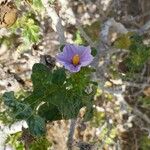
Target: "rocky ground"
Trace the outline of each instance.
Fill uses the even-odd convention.
[[[113,33],[117,31],[117,34],[128,31],[136,31],[142,28],[149,19],[149,15],[148,12],[150,7],[148,2],[145,0],[141,1],[137,0],[132,1],[116,0],[113,1],[109,0],[86,0],[82,1],[78,0],[69,2],[57,0],[55,4],[56,11],[62,19],[62,23],[64,26],[66,41],[73,44],[73,36],[75,31],[79,30],[81,34],[90,45],[95,46],[99,50],[98,55],[93,64],[97,69],[95,77],[97,81],[104,83],[107,81],[105,74],[107,70],[104,66],[108,64],[102,61],[101,62],[102,56],[106,60],[110,58],[104,50],[111,48]],[[74,136],[75,140],[73,144],[75,149],[105,149],[107,150],[116,149],[121,147],[121,150],[138,150],[138,144],[139,140],[138,135],[140,135],[148,129],[142,132],[141,126],[145,127],[143,124],[146,122],[146,128],[149,124],[149,117],[150,115],[149,110],[135,109],[131,110],[125,107],[134,107],[135,102],[131,103],[129,96],[135,94],[133,91],[133,87],[124,91],[128,97],[126,98],[128,105],[121,101],[120,95],[116,93],[112,102],[105,102],[105,95],[97,96],[97,110],[102,113],[105,112],[107,121],[109,122],[99,127],[93,127],[90,122],[84,123],[80,117],[77,123]],[[31,80],[30,80],[32,65],[38,62],[49,62],[49,57],[47,55],[55,57],[59,50],[60,46],[59,44],[60,40],[59,32],[55,32],[55,30],[52,26],[48,26],[53,20],[47,15],[45,20],[41,20],[44,22],[44,28],[41,41],[31,47],[31,49],[21,52],[16,50],[16,45],[10,48],[3,43],[0,43],[0,92],[1,94],[7,91],[18,91],[21,89],[29,90],[32,86]],[[47,138],[54,143],[52,148],[55,150],[60,150],[58,149],[66,150],[66,143],[69,130],[70,121],[61,121],[50,123],[47,126]],[[89,25],[98,20],[103,27],[108,20],[109,22],[110,28],[104,31],[99,25],[95,30],[98,35],[103,35],[107,40],[107,44],[104,38],[102,45],[99,41],[95,44],[90,35],[83,30],[83,25]],[[106,126],[111,129],[116,126],[119,131],[115,141],[116,143],[109,147],[105,145],[105,136],[99,141],[98,134]],[[118,83],[119,81],[113,81],[114,86],[110,91],[116,90],[116,88],[122,88],[123,83]],[[9,31],[4,29],[0,29],[0,37],[7,34],[9,37]],[[95,145],[94,141],[100,142],[100,146]],[[140,121],[141,127],[135,124]],[[118,108],[119,112],[114,110],[113,107]],[[116,30],[116,26],[122,30],[118,32],[118,28]],[[102,33],[106,31],[109,32],[105,35]],[[108,19],[113,17],[115,21]],[[135,118],[136,114],[140,119]],[[121,104],[124,108],[121,108]],[[143,119],[139,117],[145,117]],[[109,134],[109,130],[106,135]]]

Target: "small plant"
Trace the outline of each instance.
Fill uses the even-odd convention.
[[[13,114],[14,120],[26,120],[30,132],[33,136],[38,137],[45,135],[46,130],[45,126],[48,121],[52,121],[56,120],[77,118],[79,112],[82,107],[86,107],[86,112],[84,118],[85,120],[89,120],[92,116],[93,110],[93,104],[94,96],[96,91],[96,87],[95,83],[91,79],[91,75],[94,71],[94,69],[88,66],[92,62],[93,58],[90,47],[79,46],[73,45],[65,45],[62,52],[57,55],[57,60],[66,68],[58,67],[57,66],[50,70],[47,66],[39,63],[35,64],[32,69],[32,74],[31,78],[33,83],[33,90],[30,95],[25,98],[21,99],[16,97],[14,92],[8,92],[4,93],[3,98],[5,105],[10,109]],[[91,91],[88,90],[89,86],[91,89]]]
[[[126,73],[129,73],[127,74],[132,75],[134,73],[141,71],[141,70],[146,62],[148,62],[150,55],[150,48],[149,46],[144,44],[143,41],[143,37],[136,34],[131,33],[127,33],[127,34],[120,36],[121,37],[117,39],[114,45],[115,45],[115,47],[122,49],[127,49],[128,51],[128,52],[123,59],[120,66],[121,70],[126,70]]]

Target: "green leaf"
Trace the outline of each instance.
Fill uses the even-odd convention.
[[[15,119],[19,119],[23,120],[21,119],[27,120],[27,121],[29,128],[29,129],[31,133],[32,134],[36,136],[40,136],[44,134],[45,132],[45,120],[39,116],[37,115],[32,115],[32,111],[31,107],[27,104],[22,103],[17,100],[14,96],[14,92],[6,92],[3,96],[4,102],[6,105],[12,109],[14,116]]]
[[[39,117],[40,115],[43,119],[44,117],[46,121],[53,121],[62,119],[62,115],[59,110],[58,107],[50,103],[46,103],[41,106],[40,107],[38,111]]]
[[[14,107],[15,106],[15,102],[16,98],[15,99],[14,92],[12,91],[10,92],[5,92],[3,95],[4,102],[6,106],[10,107]]]
[[[4,93],[3,97],[5,105],[11,108],[14,114],[14,118],[19,119],[25,119],[31,116],[32,112],[32,111],[31,107],[27,104],[19,102],[15,97],[14,94],[14,92],[8,92]]]
[[[25,40],[23,41],[26,41],[27,44],[29,40],[30,43],[34,43],[38,42],[38,41],[40,37],[39,35],[40,29],[37,25],[34,24],[34,22],[30,21],[26,23],[23,29],[23,32],[22,33]]]
[[[34,91],[33,92],[29,97],[24,100],[31,105],[34,103],[38,104],[42,101],[47,101],[51,100],[50,95],[56,91],[58,92],[58,91],[60,87],[58,86],[62,86],[62,85],[66,78],[65,70],[64,69],[60,69],[52,71],[46,66],[42,64],[35,64],[33,67],[32,75],[31,79],[32,77]],[[34,106],[36,106],[35,104]]]
[[[50,98],[50,94],[54,92],[57,88],[57,85],[52,84],[52,73],[48,67],[42,64],[38,63],[36,64],[34,64],[32,71],[31,80],[32,78],[33,86],[33,91],[31,95],[27,97],[24,101],[30,105],[33,109],[37,109],[35,108],[38,107],[39,104],[43,101],[48,101]]]
[[[65,48],[65,45],[61,45],[60,50],[62,53],[64,46]]]
[[[150,56],[150,47],[147,47],[149,46],[142,44],[144,43],[139,43],[135,41],[132,41],[132,43],[130,47],[129,46],[130,53],[129,53],[127,58],[125,60],[127,66],[130,72],[140,71],[143,67],[143,66],[148,60]]]
[[[91,51],[92,49],[91,53],[93,57],[97,55],[97,49],[93,47],[91,47]]]
[[[85,40],[84,39],[81,35],[80,31],[78,29],[77,31],[74,36],[75,36],[74,42],[77,44],[81,45],[86,44]]]
[[[32,0],[34,8],[38,9],[39,10],[43,8],[43,5],[41,0]]]
[[[23,119],[27,120],[30,133],[35,136],[42,136],[45,132],[45,122],[48,121],[77,118],[79,112],[81,108],[85,106],[87,109],[87,115],[85,115],[85,120],[89,120],[93,114],[93,99],[95,92],[94,88],[88,95],[85,90],[90,86],[95,87],[95,86],[90,80],[90,76],[93,71],[96,71],[91,68],[87,67],[83,68],[79,73],[70,74],[67,78],[64,68],[58,68],[51,70],[43,64],[38,63],[33,66],[31,78],[33,83],[33,90],[31,94],[27,97],[21,101],[16,100],[13,92],[4,94],[5,104],[10,107],[15,115],[15,118],[19,119]]]
[[[27,121],[29,128],[30,133],[34,136],[41,136],[45,134],[45,127],[46,123],[45,125],[45,120],[41,117],[38,115],[34,115],[27,120]]]
[[[131,35],[130,38],[132,42],[132,44],[138,43],[141,44],[143,43],[143,36],[141,36],[137,34],[136,35],[135,33]]]
[[[119,37],[115,42],[114,45],[116,48],[123,49],[129,49],[129,48],[131,44],[130,34],[128,33],[126,34],[124,34]]]
[[[52,81],[52,73],[48,67],[42,64],[38,63],[34,64],[34,65],[32,69],[32,75],[31,77],[33,84],[34,89],[39,89],[37,88],[43,89],[41,88],[46,89],[48,85],[51,85]]]
[[[65,69],[61,68],[60,69],[54,70],[52,78],[52,83],[55,84],[62,85],[66,79]]]
[[[76,118],[78,114],[80,109],[83,107],[82,100],[80,95],[75,95],[75,92],[74,95],[72,90],[66,92],[64,89],[60,89],[60,91],[56,93],[58,94],[53,97],[53,101],[60,111],[62,115],[62,118],[65,119],[69,119]]]

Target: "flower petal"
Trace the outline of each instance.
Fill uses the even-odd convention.
[[[61,61],[65,62],[63,61],[67,62],[70,62],[71,64],[72,58],[75,54],[76,52],[76,50],[73,45],[69,44],[65,45],[65,47],[63,48],[63,52],[62,52],[56,56],[56,58],[59,62]]]
[[[82,54],[80,58],[81,67],[82,66],[86,66],[90,64],[93,60],[95,58],[91,55],[91,51],[90,47],[86,47],[86,48]]]
[[[62,62],[70,62],[68,61],[70,60],[66,59],[66,55],[63,54],[65,53],[61,53],[56,56],[57,61]]]
[[[74,45],[72,44],[68,44],[63,48],[63,52],[62,52],[56,56],[57,61],[61,63],[65,68],[71,72],[76,72],[80,71],[80,70],[82,66],[86,66],[88,65],[92,62],[93,58],[92,54],[91,56],[91,51],[90,47],[80,46]],[[78,55],[79,57],[79,64],[77,65],[73,65],[73,64],[72,60],[74,56],[75,56]]]
[[[74,46],[75,45],[68,44],[64,46],[66,47],[63,48],[63,52],[67,59],[72,59],[72,57],[76,54],[76,50]]]
[[[88,47],[84,47],[81,57],[85,57],[83,56],[88,53],[89,54],[91,54],[91,49],[89,45]]]
[[[84,53],[88,52],[91,53],[91,51],[90,46],[84,47],[86,46],[80,46],[81,56],[85,54]]]
[[[81,65],[75,66],[71,64],[67,64],[63,66],[65,66],[65,69],[69,70],[71,72],[79,72],[81,68]]]
[[[70,52],[72,54],[70,56],[76,55],[77,54],[81,56],[83,53],[83,52],[88,48],[84,46],[80,46],[71,44],[67,44],[64,48],[64,53],[68,52],[66,53]]]

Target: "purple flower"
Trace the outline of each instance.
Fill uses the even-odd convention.
[[[59,53],[56,58],[58,62],[60,62],[65,68],[71,72],[76,72],[80,71],[80,70],[82,66],[86,66],[90,64],[92,62],[93,58],[93,56],[91,54],[91,50],[89,46],[88,47],[82,46],[80,46],[68,44],[63,48],[63,52]]]

